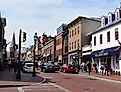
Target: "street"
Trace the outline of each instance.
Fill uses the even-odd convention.
[[[18,81],[15,78],[12,71],[6,71],[2,72],[1,71],[2,75],[0,78],[0,92],[121,92],[121,83],[120,76],[118,77],[114,77],[118,79],[119,77],[119,84],[118,82],[114,82],[114,79],[111,83],[111,81],[106,81],[109,80],[103,77],[109,77],[113,78],[110,76],[106,76],[102,77],[100,74],[100,77],[90,77],[95,75],[91,74],[91,76],[88,75],[88,73],[73,74],[69,73],[55,72],[57,73],[47,73],[39,72],[41,70],[37,70],[37,76],[33,78],[31,74],[23,73],[22,74],[22,80]]]
[[[39,74],[43,77],[45,77],[50,78],[50,82],[53,83],[54,83],[63,87],[66,89],[71,91],[72,92],[121,92],[121,84],[114,83],[100,80],[95,79],[82,76],[78,74],[74,74],[62,73],[43,73]]]

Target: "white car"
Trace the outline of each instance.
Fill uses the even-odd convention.
[[[33,65],[35,64],[31,63],[25,63],[22,68],[22,71],[25,72],[33,72]]]

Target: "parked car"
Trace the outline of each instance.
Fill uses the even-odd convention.
[[[56,71],[55,66],[55,65],[48,63],[44,63],[39,67],[41,68],[41,72],[55,72]]]
[[[77,68],[74,66],[70,64],[69,65],[66,64],[62,65],[62,67],[60,69],[61,72],[68,72],[77,73]]]
[[[61,66],[56,62],[51,62],[51,64],[53,64],[56,71],[59,71]]]
[[[33,72],[33,63],[32,62],[30,63],[24,63],[24,64],[21,69],[22,69],[22,72],[31,72],[29,73]]]

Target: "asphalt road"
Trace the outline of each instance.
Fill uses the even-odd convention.
[[[60,73],[40,73],[40,76],[44,77],[50,80],[48,81],[51,83],[53,83],[62,87],[70,91],[71,92],[121,92],[121,84],[110,82],[100,80],[93,78],[91,78],[79,75],[80,74],[76,74]]]

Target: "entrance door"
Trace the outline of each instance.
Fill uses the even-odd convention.
[[[107,57],[107,64],[110,70],[111,66],[111,57]]]

